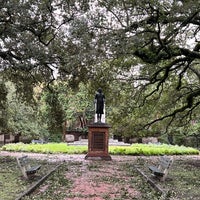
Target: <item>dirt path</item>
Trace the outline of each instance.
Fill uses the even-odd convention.
[[[77,166],[70,167],[68,172],[66,174],[66,178],[72,180],[73,184],[72,189],[69,191],[65,200],[88,200],[121,199],[133,199],[133,197],[140,200],[141,193],[130,184],[133,177],[127,174],[122,163],[120,164],[116,164],[116,161],[87,161],[82,163],[81,167]]]

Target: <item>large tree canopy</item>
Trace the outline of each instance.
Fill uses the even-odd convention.
[[[27,99],[31,99],[33,92],[32,88],[39,83],[47,87],[55,78],[55,68],[58,73],[58,78],[68,82],[71,87],[75,87],[81,82],[89,82],[92,88],[102,86],[105,91],[110,102],[114,106],[112,120],[120,121],[123,126],[138,129],[142,127],[153,128],[154,123],[162,120],[164,125],[168,126],[174,123],[183,124],[198,116],[200,89],[199,85],[200,71],[199,61],[200,55],[200,36],[199,32],[200,18],[200,2],[192,0],[164,0],[160,1],[154,0],[148,1],[114,0],[78,0],[72,1],[56,0],[52,1],[14,0],[6,1],[2,0],[0,4],[0,68],[3,76],[16,83],[18,91],[22,91]],[[123,120],[118,119],[123,116]]]
[[[83,8],[81,3],[77,5],[73,3],[60,0],[52,1],[48,1],[44,0],[40,1],[30,0],[26,1],[16,0],[6,1],[2,0],[0,4],[0,47],[1,45],[0,54],[0,69],[8,79],[16,83],[18,91],[25,92],[25,97],[30,99],[32,96],[32,89],[36,84],[41,83],[48,85],[55,79],[55,74],[54,76],[55,69],[62,68],[66,63],[62,63],[66,58],[69,63],[69,61],[66,55],[75,53],[74,47],[67,37],[66,27],[71,21],[75,20],[76,16],[83,12]],[[71,73],[72,69],[69,68],[68,72]]]
[[[99,9],[92,13],[90,22],[94,29],[99,43],[103,43],[108,59],[113,60],[109,63],[118,71],[116,77],[122,82],[126,81],[130,86],[127,90],[133,90],[124,105],[127,109],[125,115],[129,116],[129,109],[132,116],[133,110],[129,108],[135,108],[135,113],[140,112],[139,118],[145,115],[141,111],[144,105],[148,106],[149,114],[146,106],[144,110],[149,117],[149,122],[143,120],[149,128],[154,122],[165,120],[168,126],[176,119],[185,124],[184,117],[188,122],[198,110],[200,91],[199,83],[200,73],[199,63],[200,55],[200,35],[199,31],[200,19],[200,4],[195,1],[128,1],[124,0],[122,1],[98,1],[97,5]],[[98,16],[99,20],[92,20],[97,18]]]

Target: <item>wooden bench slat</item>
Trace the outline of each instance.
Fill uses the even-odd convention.
[[[168,168],[170,166],[171,162],[171,160],[166,158],[161,157],[160,160],[160,164],[162,168]]]
[[[167,158],[164,156],[162,157],[160,157],[159,160],[158,166],[149,166],[149,170],[156,176],[160,177],[160,180],[164,181],[165,180],[168,173],[168,170],[171,166],[173,162],[173,158]]]
[[[39,166],[34,166],[26,170],[26,173],[29,174],[33,174],[37,172],[41,167],[41,165],[37,165]]]
[[[152,171],[155,175],[162,176],[165,174],[156,167],[154,166],[149,166],[150,171]]]

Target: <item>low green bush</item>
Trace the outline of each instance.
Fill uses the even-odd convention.
[[[199,154],[199,150],[189,147],[175,145],[159,144],[133,144],[129,146],[110,146],[109,149],[109,153],[112,155],[144,155],[148,156],[155,155],[186,155]],[[88,146],[77,146],[69,145],[65,143],[58,143],[36,144],[31,144],[17,143],[15,144],[7,144],[2,147],[1,150],[8,151],[23,152],[44,153],[53,154],[57,153],[74,154],[86,154],[88,150]]]

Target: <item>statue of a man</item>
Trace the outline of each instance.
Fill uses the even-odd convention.
[[[97,119],[98,122],[101,122],[101,118],[103,113],[104,115],[104,111],[105,95],[103,93],[101,88],[100,87],[97,91],[97,92],[95,96],[96,109]]]

